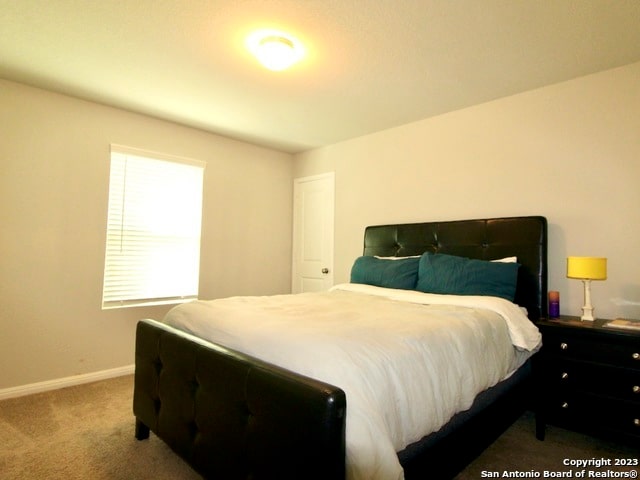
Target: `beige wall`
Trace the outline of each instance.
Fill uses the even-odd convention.
[[[583,299],[581,282],[565,278],[566,255],[604,256],[609,258],[608,281],[593,283],[592,294],[597,317],[626,316],[640,319],[640,257],[637,253],[640,234],[640,62],[632,65],[517,95],[297,155],[293,177],[300,177],[333,170],[336,175],[335,282],[347,281],[352,261],[361,253],[363,228],[372,224],[519,215],[545,215],[549,223],[549,288],[561,292],[561,310],[563,314],[579,314]]]
[[[114,143],[202,160],[207,163],[205,174],[200,297],[209,298],[238,294],[270,294],[290,291],[292,156],[177,125],[22,85],[0,80],[0,336],[0,389],[126,366],[132,364],[135,321],[143,317],[160,318],[169,307],[135,308],[101,311],[101,298],[109,172],[109,144]]]
[[[292,178],[336,171],[336,282],[348,280],[350,265],[361,252],[363,228],[369,224],[532,214],[545,215],[549,221],[550,288],[560,290],[562,313],[577,313],[582,303],[581,283],[564,278],[566,255],[600,255],[609,257],[609,280],[592,285],[596,315],[640,317],[640,256],[636,255],[640,224],[640,67],[639,63],[425,120],[297,155],[292,168],[292,156],[170,123],[0,80],[0,305],[0,389],[124,366],[132,363],[135,321],[143,317],[160,318],[168,307],[140,308],[104,311],[100,310],[110,142],[206,161],[200,297],[212,298],[238,294],[266,294],[288,292],[290,284]]]

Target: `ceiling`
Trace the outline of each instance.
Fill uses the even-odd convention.
[[[0,0],[0,77],[185,124],[238,139],[293,153],[315,148],[592,73],[640,61],[640,0],[96,0]],[[301,39],[308,53],[304,60],[288,71],[274,72],[262,68],[246,50],[243,39],[256,28],[282,28]]]

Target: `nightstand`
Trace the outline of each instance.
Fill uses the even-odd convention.
[[[597,320],[593,322],[583,322],[577,317],[562,316],[553,320],[541,320],[536,324],[542,333],[543,345],[534,364],[537,391],[536,424],[536,437],[543,441],[547,423],[592,434],[604,434],[614,438],[640,443],[640,331],[615,329],[602,326],[608,320]]]

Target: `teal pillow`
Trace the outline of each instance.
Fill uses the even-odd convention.
[[[420,257],[412,257],[393,259],[385,259],[372,256],[363,256],[356,259],[351,270],[351,283],[365,284],[389,288],[402,289],[414,289],[417,280],[418,272],[418,266]]]
[[[431,254],[425,253],[420,258],[417,284],[415,289],[424,292],[441,294],[494,296],[513,301],[515,296],[519,264],[486,261],[444,254]]]

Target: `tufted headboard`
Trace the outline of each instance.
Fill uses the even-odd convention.
[[[529,318],[534,321],[547,315],[547,222],[545,217],[539,216],[512,217],[403,224],[370,226],[365,229],[364,246],[364,255],[395,256],[419,255],[425,252],[442,253],[477,259],[490,260],[512,256],[516,256],[520,264],[515,302],[527,309]]]

